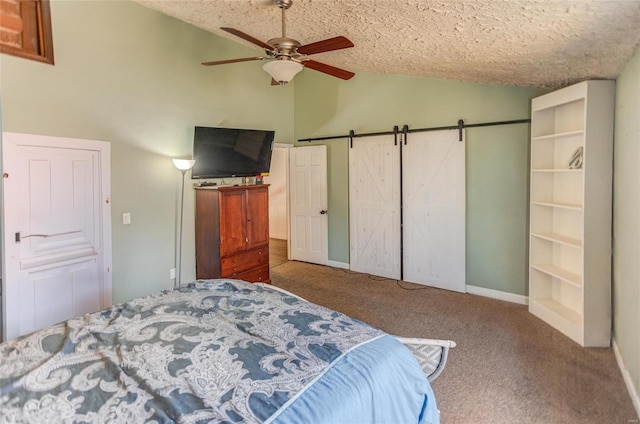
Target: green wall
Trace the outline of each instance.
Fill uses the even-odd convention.
[[[53,1],[52,8],[56,65],[52,66],[1,54],[4,131],[10,131],[105,140],[112,143],[112,201],[114,301],[121,301],[171,286],[168,270],[174,266],[179,176],[169,158],[190,154],[194,125],[233,126],[276,129],[277,142],[292,143],[295,138],[362,132],[383,131],[406,124],[413,128],[455,124],[460,117],[469,123],[527,118],[529,114],[529,101],[539,90],[398,76],[361,73],[347,83],[310,70],[300,73],[290,86],[273,88],[259,63],[203,68],[201,61],[252,55],[256,52],[131,2],[117,1]],[[467,164],[467,264],[468,284],[526,295],[526,231],[528,147],[528,124],[467,130]],[[329,143],[329,259],[345,263],[349,262],[347,142],[343,139]],[[194,279],[193,192],[186,189],[182,280]],[[122,212],[132,213],[132,224],[124,227],[121,222]]]
[[[613,307],[614,339],[628,374],[624,376],[634,388],[636,395],[635,399],[636,409],[640,412],[640,333],[640,195],[638,187],[640,179],[640,50],[629,62],[617,80],[616,93],[614,160],[613,248]]]
[[[190,154],[194,125],[238,126],[276,129],[277,142],[292,143],[295,138],[343,134],[352,129],[358,132],[386,131],[405,124],[413,128],[452,125],[462,118],[468,123],[528,118],[530,99],[541,91],[532,89],[358,72],[352,80],[346,82],[309,70],[302,71],[290,86],[273,88],[258,62],[203,68],[201,61],[252,55],[256,52],[129,1],[53,1],[52,8],[56,64],[52,66],[1,54],[4,131],[11,131],[105,140],[112,143],[112,200],[114,301],[120,301],[170,286],[169,271],[175,264],[176,217],[180,175],[168,159]],[[467,284],[526,295],[528,156],[529,126],[522,125],[467,129]],[[330,214],[329,253],[331,261],[349,262],[347,140],[336,140],[329,143]],[[187,189],[185,201],[184,281],[194,278],[194,265],[192,191]],[[124,227],[121,222],[122,212],[132,213],[132,224]]]
[[[530,112],[530,99],[541,94],[541,90],[390,75],[383,75],[359,72],[352,80],[346,82],[313,72],[304,72],[297,77],[295,93],[295,139],[349,134],[352,129],[357,133],[391,131],[395,125],[420,128],[456,125],[460,118],[468,124],[529,118]],[[467,250],[466,254],[467,284],[522,295],[526,294],[527,256],[529,137],[529,124],[467,128]],[[347,138],[318,143],[328,144],[329,180],[329,260],[349,263],[348,216],[348,142]]]
[[[254,55],[256,50],[244,47],[129,1],[55,1],[51,3],[55,61],[53,66],[4,54],[0,55],[3,131],[103,140],[110,142],[112,149],[112,175],[113,301],[118,302],[172,287],[168,270],[175,267],[177,215],[181,175],[172,165],[171,157],[191,155],[194,125],[229,126],[276,129],[276,142],[291,143],[293,138],[293,85],[282,88],[270,86],[270,79],[258,63],[207,67],[200,65],[202,61]],[[190,180],[186,188],[183,257],[183,281],[191,281],[195,276],[193,210],[193,190],[189,189]],[[132,225],[122,226],[122,212],[131,212]]]

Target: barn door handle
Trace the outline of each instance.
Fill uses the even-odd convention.
[[[38,234],[40,233],[28,234],[22,235],[21,232],[16,232],[15,235],[15,242],[17,243],[21,242],[21,240],[25,238],[36,237],[41,237],[45,238],[58,236],[70,234],[79,233],[82,231],[80,230],[75,230],[77,231],[72,231],[50,234]]]
[[[320,213],[322,215],[327,214],[327,210],[321,210]]]

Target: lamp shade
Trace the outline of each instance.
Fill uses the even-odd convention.
[[[263,65],[263,69],[272,76],[275,81],[281,84],[290,82],[297,73],[301,71],[303,67],[300,63],[290,60],[275,60],[267,62]]]
[[[194,166],[195,162],[195,159],[173,159],[173,163],[176,168],[182,171],[185,171],[190,169]]]

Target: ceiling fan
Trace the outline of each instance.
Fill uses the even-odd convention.
[[[209,66],[257,60],[270,60],[263,65],[263,69],[272,76],[272,85],[283,85],[289,82],[299,72],[305,67],[345,80],[352,78],[355,73],[310,59],[309,55],[353,47],[353,43],[344,36],[340,36],[304,45],[296,40],[286,36],[285,11],[292,6],[292,0],[275,0],[275,4],[282,10],[282,37],[274,38],[264,42],[236,29],[222,26],[221,29],[265,49],[266,57],[250,57],[208,62],[203,62],[202,65]]]

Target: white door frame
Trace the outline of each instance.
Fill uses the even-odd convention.
[[[5,340],[17,332],[16,328],[7,328],[7,317],[19,315],[19,303],[10,300],[19,295],[17,286],[8,283],[17,264],[18,248],[15,242],[15,234],[21,230],[15,227],[18,217],[17,205],[7,203],[6,199],[16,199],[20,188],[17,183],[17,179],[11,177],[18,174],[16,167],[18,146],[48,147],[56,147],[68,149],[93,150],[97,152],[99,156],[100,191],[99,196],[101,206],[99,213],[101,235],[102,267],[102,308],[110,306],[112,301],[112,265],[110,167],[110,144],[102,141],[2,132],[2,170],[3,176],[2,199],[2,236],[2,339]]]
[[[283,151],[285,154],[283,158],[285,162],[282,168],[276,168],[271,163],[269,175],[264,177],[264,184],[270,184],[269,190],[270,196],[269,206],[271,207],[273,203],[271,197],[274,189],[279,189],[282,187],[278,184],[274,184],[274,180],[278,182],[283,180],[284,184],[284,199],[285,203],[284,224],[284,236],[287,241],[290,237],[289,216],[289,149],[294,146],[290,144],[276,143],[274,145],[274,154],[277,151]],[[273,227],[270,223],[270,232],[272,232]],[[290,258],[289,253],[288,256]]]

